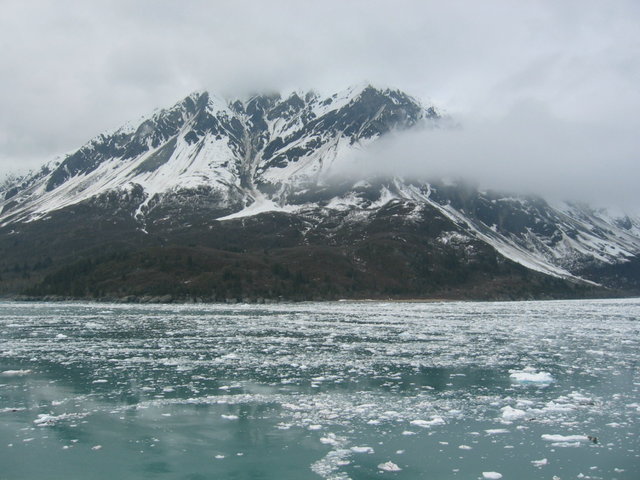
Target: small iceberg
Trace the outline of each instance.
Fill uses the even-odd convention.
[[[502,412],[501,417],[503,421],[510,422],[524,418],[526,415],[525,411],[511,407],[512,406],[506,406],[501,409]]]
[[[378,469],[385,471],[392,472],[397,472],[402,470],[398,465],[390,461],[386,462],[378,465]]]
[[[494,480],[498,480],[502,478],[502,474],[501,474],[497,472],[482,472],[483,478],[486,479]]]
[[[37,419],[34,420],[33,423],[38,426],[50,426],[55,424],[55,423],[58,419],[58,417],[48,414],[39,414]]]
[[[554,442],[588,442],[589,440],[588,436],[584,435],[570,435],[548,434],[544,434],[540,436],[544,440]]]
[[[427,428],[438,425],[442,425],[446,423],[444,419],[441,416],[433,415],[430,420],[426,420],[418,419],[410,421],[410,424],[416,426],[423,428]]]
[[[21,376],[25,376],[30,374],[33,372],[30,370],[26,369],[24,370],[8,370],[0,372],[1,377],[2,376],[8,377]]]
[[[547,372],[541,371],[537,371],[531,367],[526,367],[521,370],[510,370],[510,378],[514,381],[523,384],[533,384],[546,385],[551,383],[555,381],[551,374]]]
[[[548,460],[547,458],[543,458],[543,459],[531,461],[532,465],[536,467],[540,468],[547,465],[548,464]]]
[[[590,441],[589,437],[585,435],[568,435],[548,434],[544,434],[540,436],[544,440],[550,442],[552,447],[559,447],[563,448],[572,447],[579,447],[583,444]]]
[[[373,448],[366,446],[355,446],[350,448],[351,451],[355,453],[360,453],[373,454],[374,452]]]
[[[320,438],[319,441],[324,444],[335,446],[336,446],[340,443],[336,437],[336,435],[332,433],[330,433],[326,436]]]

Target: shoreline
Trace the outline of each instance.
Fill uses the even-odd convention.
[[[480,303],[501,302],[505,303],[526,302],[617,300],[640,298],[638,294],[625,295],[600,296],[588,297],[558,297],[536,298],[447,298],[443,297],[431,298],[363,298],[352,299],[348,298],[334,299],[260,299],[263,301],[246,301],[235,299],[228,299],[224,301],[219,301],[195,299],[185,299],[154,297],[140,297],[104,298],[100,299],[90,298],[56,297],[51,296],[45,297],[17,296],[0,296],[0,302],[7,303],[55,303],[88,304],[144,305],[199,305],[206,306],[210,305],[227,306],[239,305],[258,306],[315,303],[357,304],[378,303],[412,304],[455,303]]]

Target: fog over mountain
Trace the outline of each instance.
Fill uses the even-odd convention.
[[[640,69],[638,57],[640,6],[634,1],[605,2],[585,1],[515,3],[506,1],[472,2],[373,1],[273,2],[240,1],[224,2],[115,1],[104,4],[76,1],[44,2],[4,1],[0,29],[3,60],[0,66],[0,173],[23,172],[82,145],[89,138],[157,108],[172,104],[192,91],[204,89],[224,95],[311,88],[328,93],[365,80],[377,85],[397,88],[438,105],[456,128],[414,133],[381,143],[367,161],[383,170],[389,165],[411,175],[466,175],[488,186],[634,206],[639,203],[633,180],[638,177]]]
[[[444,178],[460,179],[477,184],[481,188],[528,194],[539,194],[551,200],[593,201],[603,205],[614,205],[636,212],[640,210],[638,203],[636,167],[639,157],[638,142],[634,134],[640,125],[634,124],[615,126],[590,120],[572,122],[559,118],[539,102],[525,102],[515,106],[505,115],[481,118],[461,115],[439,128],[397,132],[366,149],[359,151],[335,172],[337,177],[345,175],[360,175],[364,166],[373,174],[405,176],[411,178]]]

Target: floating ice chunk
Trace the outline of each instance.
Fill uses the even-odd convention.
[[[506,406],[501,409],[502,413],[502,419],[506,421],[513,421],[518,420],[524,418],[526,414],[525,411],[507,406]]]
[[[215,455],[215,458],[218,459],[223,459],[226,457],[223,455]]]
[[[14,376],[24,376],[28,375],[32,373],[32,370],[26,369],[24,370],[7,370],[0,373],[1,376],[9,377]]]
[[[483,478],[493,480],[498,480],[502,478],[502,474],[501,474],[497,472],[482,472]]]
[[[410,424],[423,428],[428,428],[432,426],[445,424],[446,423],[442,417],[438,416],[432,416],[431,420],[424,420],[418,419],[410,421]]]
[[[588,397],[578,392],[574,391],[568,395],[567,396],[582,405],[594,405],[595,401],[590,397]]]
[[[227,415],[223,414],[220,416],[224,419],[229,420],[237,420],[239,417],[236,415]]]
[[[471,446],[465,445],[459,445],[459,447],[458,448],[462,450],[471,450],[472,448]]]
[[[50,414],[39,414],[37,418],[32,422],[36,425],[40,427],[52,426],[60,421],[72,419],[81,419],[89,415],[88,413],[67,413],[55,416]]]
[[[390,461],[386,462],[378,465],[378,469],[385,471],[391,472],[395,472],[403,470],[398,466],[398,465]]]
[[[509,433],[509,430],[505,429],[487,429],[485,431],[487,435],[504,434]]]
[[[589,441],[588,437],[584,435],[570,435],[548,434],[542,434],[541,437],[544,440],[554,442],[585,442]]]
[[[106,379],[97,379],[91,382],[94,384],[108,383],[108,380]]]
[[[552,412],[550,413],[559,412],[570,412],[578,408],[576,405],[569,403],[559,403],[552,401],[547,402],[541,412],[547,413]]]
[[[339,444],[339,442],[335,435],[336,434],[330,433],[326,436],[320,438],[320,442],[324,444],[335,446]]]
[[[64,339],[68,338],[68,336],[64,334],[57,334],[55,338],[58,339]]]
[[[48,414],[39,414],[37,420],[36,418],[33,422],[34,424],[40,426],[49,426],[53,425],[58,418],[52,415]]]
[[[410,424],[424,428],[428,428],[430,425],[430,423],[428,421],[424,420],[416,419],[418,420],[414,420],[410,421]]]
[[[548,463],[548,459],[546,458],[542,458],[544,459],[530,461],[535,467],[539,467],[546,466]]]
[[[446,423],[444,419],[442,417],[438,416],[433,416],[431,420],[430,421],[431,425],[442,425]]]
[[[407,436],[416,435],[416,432],[406,430],[402,432],[402,436],[403,435]]]
[[[317,430],[321,430],[322,429],[322,425],[318,425],[316,424],[314,425],[310,425],[306,428],[309,428],[307,429],[313,431]]]
[[[102,446],[100,445],[96,445],[90,448],[95,451],[102,449]]]
[[[526,367],[521,370],[510,370],[510,378],[515,381],[520,383],[527,384],[548,384],[554,382],[554,380],[550,373],[542,371],[538,372],[531,367]]]
[[[373,448],[365,446],[355,446],[350,448],[350,450],[355,453],[362,453],[373,454],[374,452]]]
[[[581,443],[582,442],[555,442],[550,444],[552,447],[565,448],[575,448],[580,447]]]

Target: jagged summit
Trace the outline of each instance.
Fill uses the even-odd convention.
[[[180,190],[203,188],[215,190],[226,203],[245,205],[248,201],[245,190],[253,197],[257,190],[270,193],[292,180],[305,181],[317,178],[327,171],[335,159],[355,145],[361,145],[393,129],[408,128],[425,119],[438,117],[434,107],[425,108],[414,99],[398,91],[376,89],[371,86],[359,86],[323,99],[315,92],[293,92],[285,98],[278,95],[256,95],[243,99],[224,100],[204,92],[193,93],[170,108],[159,111],[135,126],[127,125],[108,135],[99,135],[56,165],[49,165],[25,180],[24,185],[3,194],[1,221],[22,221],[39,218],[49,212],[118,189],[142,189],[145,204],[160,200],[159,196]]]
[[[480,281],[494,285],[531,282],[545,276],[591,286],[595,283],[623,288],[640,287],[640,219],[580,205],[548,203],[541,198],[483,192],[462,183],[372,177],[371,172],[363,171],[360,178],[327,181],[334,166],[353,158],[354,149],[365,153],[369,144],[388,133],[420,126],[442,126],[442,117],[437,110],[398,90],[362,84],[326,97],[311,90],[223,99],[205,91],[195,92],[169,108],[96,137],[63,159],[46,164],[40,171],[0,186],[0,251],[5,257],[5,269],[18,272],[8,259],[21,258],[26,266],[34,251],[45,259],[57,258],[60,266],[79,255],[92,257],[105,250],[132,250],[172,245],[255,252],[276,248],[299,261],[320,249],[331,257],[326,266],[311,265],[319,270],[336,268],[347,276],[360,272],[387,278],[384,289],[373,282],[366,291],[396,290],[422,295],[445,288],[477,288]],[[536,273],[530,279],[518,269]]]

